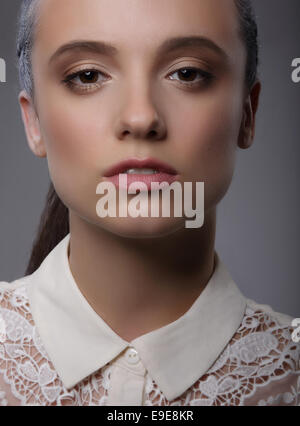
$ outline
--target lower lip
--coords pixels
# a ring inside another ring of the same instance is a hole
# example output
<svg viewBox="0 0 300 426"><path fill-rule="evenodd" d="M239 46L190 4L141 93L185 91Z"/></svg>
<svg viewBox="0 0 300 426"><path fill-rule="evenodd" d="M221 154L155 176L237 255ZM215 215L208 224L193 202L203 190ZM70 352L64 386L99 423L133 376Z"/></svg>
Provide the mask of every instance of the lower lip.
<svg viewBox="0 0 300 426"><path fill-rule="evenodd" d="M138 183L141 182L145 184L147 188L147 191L151 191L151 189L155 189L157 183L162 188L169 185L178 180L178 175L171 174L163 172L152 174L128 174L124 173L125 177L127 177L127 183L125 178L123 182L119 182L119 178L120 174L108 177L104 177L104 180L113 183L117 188L124 189L128 189L131 184L131 189L137 189L135 188L141 189L137 186L135 187L134 183ZM167 185L163 185L164 181Z"/></svg>

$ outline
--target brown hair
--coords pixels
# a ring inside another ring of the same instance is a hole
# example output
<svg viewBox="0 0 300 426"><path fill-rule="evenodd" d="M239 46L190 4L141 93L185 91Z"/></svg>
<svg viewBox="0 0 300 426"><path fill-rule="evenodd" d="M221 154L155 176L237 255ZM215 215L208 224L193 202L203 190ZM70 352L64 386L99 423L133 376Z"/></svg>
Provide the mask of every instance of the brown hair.
<svg viewBox="0 0 300 426"><path fill-rule="evenodd" d="M69 210L61 201L56 192L52 182L51 181L46 198L46 202L40 220L35 239L33 243L31 255L24 275L28 275L34 272L40 265L45 258L50 252L69 232Z"/></svg>

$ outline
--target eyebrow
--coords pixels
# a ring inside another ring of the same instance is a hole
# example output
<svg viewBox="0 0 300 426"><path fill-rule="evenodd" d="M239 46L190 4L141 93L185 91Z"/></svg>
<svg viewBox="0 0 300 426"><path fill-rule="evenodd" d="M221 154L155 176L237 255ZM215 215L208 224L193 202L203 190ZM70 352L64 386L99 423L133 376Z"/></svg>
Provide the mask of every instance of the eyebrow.
<svg viewBox="0 0 300 426"><path fill-rule="evenodd" d="M165 40L159 47L157 54L159 56L164 56L165 54L173 52L180 49L192 47L195 48L208 48L218 54L223 60L228 61L229 58L226 52L211 39L201 36L187 36L183 37L176 37ZM118 49L114 46L108 43L101 41L79 40L74 40L59 47L51 57L49 61L49 64L59 57L68 52L77 51L86 51L113 57L118 54Z"/></svg>
<svg viewBox="0 0 300 426"><path fill-rule="evenodd" d="M109 56L115 56L119 51L113 46L107 43L100 41L79 40L75 40L67 43L59 47L51 57L49 61L49 65L51 63L59 57L66 53L71 52L69 51L84 50L90 52L92 52Z"/></svg>
<svg viewBox="0 0 300 426"><path fill-rule="evenodd" d="M159 55L164 55L170 52L184 48L194 47L195 48L208 48L216 53L220 56L226 61L229 59L227 53L217 44L212 40L206 37L202 36L186 36L184 37L177 37L169 39L163 42L163 44L159 47L158 52Z"/></svg>

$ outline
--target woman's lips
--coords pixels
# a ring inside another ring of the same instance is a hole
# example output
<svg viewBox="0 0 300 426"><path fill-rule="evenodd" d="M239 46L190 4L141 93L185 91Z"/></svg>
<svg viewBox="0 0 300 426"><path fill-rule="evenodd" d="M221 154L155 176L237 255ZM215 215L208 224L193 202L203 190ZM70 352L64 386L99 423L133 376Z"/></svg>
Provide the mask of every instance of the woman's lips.
<svg viewBox="0 0 300 426"><path fill-rule="evenodd" d="M150 157L143 159L133 157L119 162L106 170L103 175L105 177L110 177L117 174L126 172L127 170L135 168L142 169L146 168L155 170L159 172L164 172L168 174L172 174L176 175L178 172L171 166L165 163L160 160Z"/></svg>
<svg viewBox="0 0 300 426"><path fill-rule="evenodd" d="M133 189L140 189L139 185L135 185L133 184L141 182L145 184L147 188L147 191L155 190L156 189L163 188L169 185L178 180L178 175L171 174L164 172L159 172L154 174L125 174L127 173L120 174L116 174L112 176L108 177L104 177L104 181L108 181L114 184L117 188L124 189L128 190L129 186ZM165 181L166 185L163 184Z"/></svg>
<svg viewBox="0 0 300 426"><path fill-rule="evenodd" d="M170 165L158 159L151 157L141 159L134 157L122 161L114 165L105 171L104 175L104 181L108 181L113 183L118 188L128 189L130 185L132 189L138 188L140 189L138 185L134 186L134 183L144 183L147 187L148 191L155 188L160 189L178 180L179 173ZM125 172L131 169L150 169L157 172L152 174L140 173L127 173ZM164 181L166 185L163 184Z"/></svg>

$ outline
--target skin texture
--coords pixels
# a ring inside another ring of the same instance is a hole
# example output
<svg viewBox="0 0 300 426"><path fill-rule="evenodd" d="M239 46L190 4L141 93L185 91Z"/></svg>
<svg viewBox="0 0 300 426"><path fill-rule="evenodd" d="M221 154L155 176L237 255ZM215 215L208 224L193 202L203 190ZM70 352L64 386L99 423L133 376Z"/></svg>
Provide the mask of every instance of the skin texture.
<svg viewBox="0 0 300 426"><path fill-rule="evenodd" d="M35 39L32 59L35 94L34 101L23 91L18 95L29 146L35 155L47 158L50 175L58 195L69 209L71 238L69 256L70 268L79 288L94 309L120 336L129 341L145 333L174 321L188 310L204 288L213 272L217 204L226 194L233 176L237 148L248 149L253 141L260 86L258 80L249 93L245 87L246 50L238 32L238 18L233 0L83 0L43 0L40 6L40 18ZM171 164L179 173L181 182L205 182L205 223L201 229L185 229L185 218L98 218L95 207L99 198L95 187L102 181L104 171L116 162L133 156L144 158L150 156ZM159 48L167 38L201 35L210 39L226 53L227 60L208 47L187 47L160 55ZM113 56L77 50L49 60L59 47L74 40L104 41L114 45L119 51ZM69 74L83 70L95 69L103 74L96 75L93 86L77 78L72 89L62 82ZM192 67L212 73L213 79L206 83L197 72L191 79L195 86L187 86L185 77L175 71Z"/></svg>

